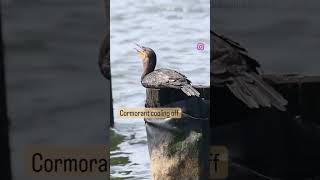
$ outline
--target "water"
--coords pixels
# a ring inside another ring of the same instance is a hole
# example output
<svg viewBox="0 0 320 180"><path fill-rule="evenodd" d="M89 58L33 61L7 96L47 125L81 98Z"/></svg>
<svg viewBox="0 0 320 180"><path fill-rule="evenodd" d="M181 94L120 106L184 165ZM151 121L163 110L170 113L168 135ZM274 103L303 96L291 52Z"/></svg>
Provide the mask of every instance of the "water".
<svg viewBox="0 0 320 180"><path fill-rule="evenodd" d="M6 62L8 97L10 124L10 138L12 165L14 180L21 180L34 179L27 176L24 171L24 148L31 144L106 144L109 112L107 106L109 100L107 83L98 70L97 61L99 48L105 29L105 17L103 1L71 0L67 1L63 0L6 0L3 6L3 30L6 49Z"/></svg>
<svg viewBox="0 0 320 180"><path fill-rule="evenodd" d="M193 0L189 1L181 0L165 0L161 1L153 0L131 0L121 1L111 0L111 53L112 81L114 104L114 110L116 111L118 107L143 107L145 98L145 88L141 86L140 81L142 70L142 62L138 57L134 49L136 43L152 48L157 54L157 68L169 68L174 69L186 75L194 84L209 85L209 74L210 70L209 57L209 31L210 23L209 0ZM111 172L112 176L134 179L150 179L150 170L149 157L146 139L146 134L143 119L130 120L116 119L115 120L115 129L120 133L127 137L124 143L120 144L120 152L112 152L118 155L127 156L131 162L124 166L111 166ZM197 50L196 46L198 42L205 43L205 49L202 51ZM128 174L123 174L122 171L132 171Z"/></svg>
<svg viewBox="0 0 320 180"><path fill-rule="evenodd" d="M320 1L312 0L301 1L297 0L285 0L279 1L261 0L257 1L251 0L210 0L220 5L212 10L213 14L213 20L211 26L217 31L239 42L249 51L250 55L256 58L261 64L265 73L297 73L313 75L319 74L320 67L318 50L320 46L320 38L319 34L320 30L320 23L319 19L320 13Z"/></svg>

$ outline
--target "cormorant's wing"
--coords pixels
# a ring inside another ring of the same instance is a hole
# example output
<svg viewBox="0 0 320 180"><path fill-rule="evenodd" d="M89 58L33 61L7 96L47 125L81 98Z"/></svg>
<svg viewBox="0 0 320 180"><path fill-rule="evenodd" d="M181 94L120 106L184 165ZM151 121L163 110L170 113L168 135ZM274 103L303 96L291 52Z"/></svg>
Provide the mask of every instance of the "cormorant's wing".
<svg viewBox="0 0 320 180"><path fill-rule="evenodd" d="M151 88L173 88L180 89L183 85L191 83L190 82L187 78L187 77L180 73L174 70L168 69L158 69L148 74L143 78L141 82L144 87Z"/></svg>
<svg viewBox="0 0 320 180"><path fill-rule="evenodd" d="M169 69L158 69L150 73L145 76L144 77L141 82L144 87L151 88L169 88L180 89L188 96L195 96L199 97L201 95L200 94L196 89L192 87L190 83L191 83L187 78L187 77L180 73L176 71Z"/></svg>
<svg viewBox="0 0 320 180"><path fill-rule="evenodd" d="M259 63L248 55L246 49L240 46L240 44L218 34L211 32L211 43L213 46L211 53L211 74L211 83L214 85L218 85L227 86L234 95L239 99L244 102L247 106L251 108L268 107L274 106L280 110L285 110L285 105L287 105L287 100L282 97L282 95L275 90L269 85L265 82L262 79L258 74L257 68L260 67Z"/></svg>
<svg viewBox="0 0 320 180"><path fill-rule="evenodd" d="M211 60L217 59L218 57L223 56L228 56L228 61L234 61L231 63L236 64L246 64L250 70L255 72L258 73L258 68L260 68L260 65L258 61L248 55L248 51L237 42L234 41L224 36L218 34L212 31L211 32L211 44L213 45L211 57L213 57Z"/></svg>
<svg viewBox="0 0 320 180"><path fill-rule="evenodd" d="M247 50L243 47L240 45L240 43L234 41L222 35L220 35L216 33L213 31L211 31L211 35L212 34L217 37L218 37L223 40L230 45L235 48L241 51L247 52Z"/></svg>

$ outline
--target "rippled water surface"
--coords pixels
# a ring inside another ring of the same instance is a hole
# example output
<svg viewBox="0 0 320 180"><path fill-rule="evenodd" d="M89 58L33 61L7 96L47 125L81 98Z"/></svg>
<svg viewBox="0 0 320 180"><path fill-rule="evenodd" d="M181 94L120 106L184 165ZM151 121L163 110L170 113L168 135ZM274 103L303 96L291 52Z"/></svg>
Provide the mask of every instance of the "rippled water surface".
<svg viewBox="0 0 320 180"><path fill-rule="evenodd" d="M153 0L129 0L123 1L111 0L111 52L112 80L114 104L115 111L119 106L130 107L143 107L145 98L145 88L141 86L140 81L142 70L142 63L133 48L135 47L134 43L138 43L144 46L152 48L156 52L158 63L156 68L169 68L177 70L186 75L194 84L209 85L209 50L210 46L209 42L210 12L209 0L165 0L161 1ZM150 179L149 155L146 140L146 134L143 119L131 120L115 119L115 129L121 134L126 136L125 142L121 144L119 152L112 152L113 157L122 156L129 156L130 163L125 165L113 166L111 168L113 177L127 177L130 179ZM197 43L205 43L205 50L196 50Z"/></svg>
<svg viewBox="0 0 320 180"><path fill-rule="evenodd" d="M13 176L13 180L27 180L35 178L26 175L24 164L25 148L31 144L106 144L109 110L106 105L109 100L108 83L100 74L97 64L99 46L105 31L105 17L103 1L69 0L5 0L2 7L3 31L6 50L6 64L8 99L10 123L10 142ZM52 179L63 179L61 177Z"/></svg>

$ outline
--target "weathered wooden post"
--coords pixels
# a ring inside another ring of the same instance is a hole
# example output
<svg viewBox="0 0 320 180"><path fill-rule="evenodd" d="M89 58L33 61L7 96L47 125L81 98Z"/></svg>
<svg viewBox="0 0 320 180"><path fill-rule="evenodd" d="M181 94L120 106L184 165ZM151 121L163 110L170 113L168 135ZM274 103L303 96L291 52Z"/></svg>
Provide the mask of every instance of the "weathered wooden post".
<svg viewBox="0 0 320 180"><path fill-rule="evenodd" d="M188 97L181 92L183 91L172 89L147 89L146 107L150 108L165 107L181 107L183 115L181 119L169 119L165 120L149 119L145 119L146 123L147 136L148 140L149 153L151 161L151 176L152 180L198 180L207 179L208 175L208 148L209 142L208 138L209 128L209 120L210 91L208 87L195 87L201 94L201 98L193 97Z"/></svg>
<svg viewBox="0 0 320 180"><path fill-rule="evenodd" d="M4 53L4 49L2 37L2 17L0 17L0 122L1 134L0 139L1 137L1 152L0 150L1 155L0 170L0 175L1 179L6 180L11 180L11 169L9 141L9 122L7 112L6 92L5 77ZM0 14L2 14L1 12L2 8L0 2Z"/></svg>

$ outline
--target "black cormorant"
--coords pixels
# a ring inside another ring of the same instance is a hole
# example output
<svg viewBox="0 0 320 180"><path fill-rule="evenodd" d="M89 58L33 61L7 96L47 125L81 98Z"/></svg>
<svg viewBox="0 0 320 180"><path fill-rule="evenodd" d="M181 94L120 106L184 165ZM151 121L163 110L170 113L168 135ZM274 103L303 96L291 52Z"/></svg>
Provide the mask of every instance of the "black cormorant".
<svg viewBox="0 0 320 180"><path fill-rule="evenodd" d="M141 77L141 83L144 87L149 88L168 88L181 89L186 95L191 96L195 96L199 97L200 93L190 85L191 81L187 79L187 77L180 73L176 71L169 69L159 69L155 70L156 62L156 55L154 51L150 48L141 46L137 44L138 48L140 49L136 49L140 58L142 59L143 63L143 68L144 70Z"/></svg>
<svg viewBox="0 0 320 180"><path fill-rule="evenodd" d="M251 108L268 107L275 107L280 110L284 111L286 110L287 100L279 93L275 90L262 79L259 74L258 69L260 65L257 61L249 56L245 48L243 48L240 44L229 39L212 31L211 32L211 47L213 47L211 57L211 81L214 86L227 86L234 95L239 99L244 102L247 106Z"/></svg>

